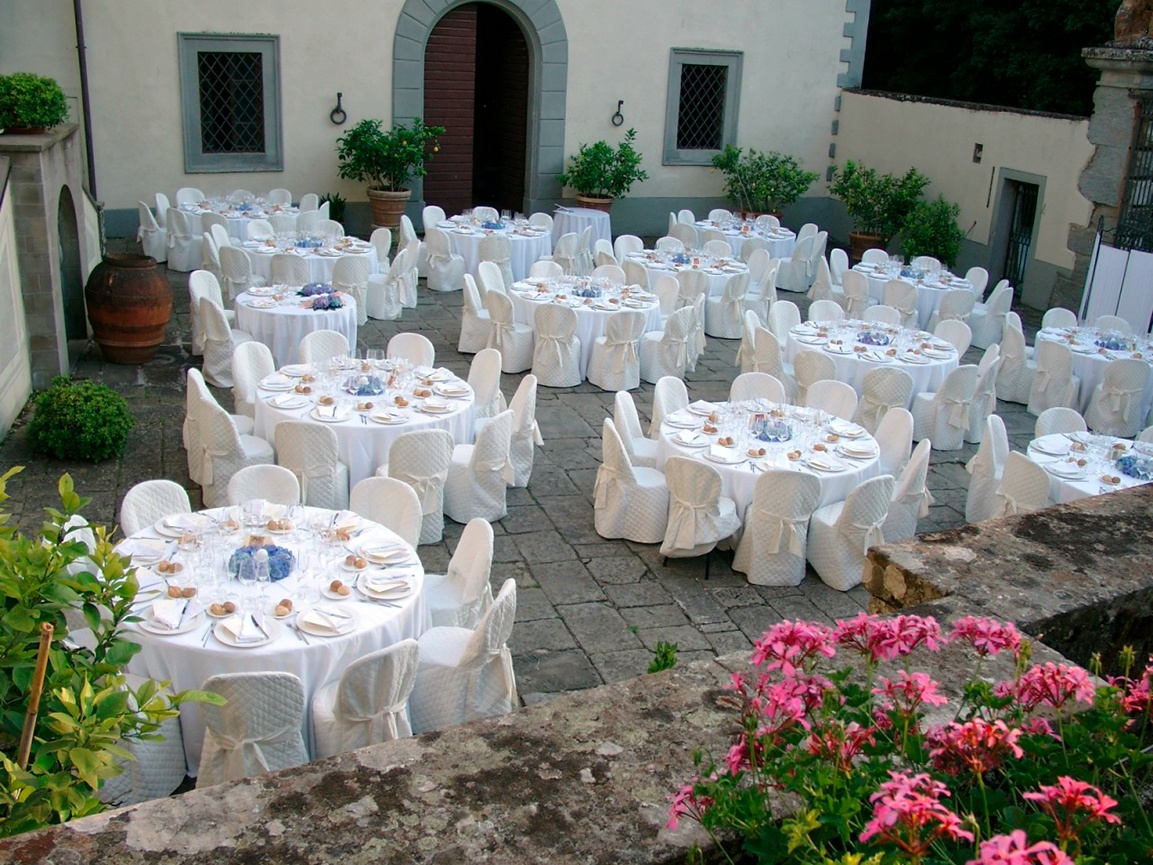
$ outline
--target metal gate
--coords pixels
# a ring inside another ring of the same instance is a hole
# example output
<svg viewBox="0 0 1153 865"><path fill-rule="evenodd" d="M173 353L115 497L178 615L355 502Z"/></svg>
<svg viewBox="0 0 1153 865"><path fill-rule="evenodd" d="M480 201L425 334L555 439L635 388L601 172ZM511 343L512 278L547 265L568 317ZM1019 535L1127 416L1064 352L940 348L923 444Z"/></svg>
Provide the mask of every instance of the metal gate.
<svg viewBox="0 0 1153 865"><path fill-rule="evenodd" d="M1146 96L1138 100L1138 114L1134 129L1129 168L1125 181L1119 222L1115 235L1114 243L1117 248L1153 252L1153 97Z"/></svg>
<svg viewBox="0 0 1153 865"><path fill-rule="evenodd" d="M1010 180L1014 193L1014 201L1006 252L1003 278L1008 279L1018 297L1022 289L1028 262L1034 227L1039 189L1037 185Z"/></svg>

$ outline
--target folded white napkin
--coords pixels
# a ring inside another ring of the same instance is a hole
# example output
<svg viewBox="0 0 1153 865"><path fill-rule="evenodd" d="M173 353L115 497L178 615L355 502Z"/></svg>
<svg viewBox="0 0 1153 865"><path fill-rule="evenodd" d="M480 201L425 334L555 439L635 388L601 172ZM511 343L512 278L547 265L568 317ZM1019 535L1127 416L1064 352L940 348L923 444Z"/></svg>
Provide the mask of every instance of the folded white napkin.
<svg viewBox="0 0 1153 865"><path fill-rule="evenodd" d="M386 543L364 545L361 550L362 556L377 564L392 562L407 562L411 556L409 549L402 545Z"/></svg>
<svg viewBox="0 0 1153 865"><path fill-rule="evenodd" d="M696 413L709 414L718 410L716 405L703 400L697 400L690 405L689 409Z"/></svg>
<svg viewBox="0 0 1153 865"><path fill-rule="evenodd" d="M435 396L425 398L424 404L425 408L440 409L447 409L451 404L446 400Z"/></svg>
<svg viewBox="0 0 1153 865"><path fill-rule="evenodd" d="M133 557L145 560L155 560L161 558L166 554L168 547L168 542L159 539L147 538L129 538L121 542L117 547L117 551L120 555Z"/></svg>
<svg viewBox="0 0 1153 865"><path fill-rule="evenodd" d="M252 613L236 614L222 621L222 626L230 633L238 643L256 642L266 639L265 634L255 620Z"/></svg>
<svg viewBox="0 0 1153 865"><path fill-rule="evenodd" d="M685 410L677 410L666 416L666 420L675 423L696 423L695 419L690 413Z"/></svg>
<svg viewBox="0 0 1153 865"><path fill-rule="evenodd" d="M682 430L673 437L681 443L688 445L699 445L708 441L699 433L692 430Z"/></svg>
<svg viewBox="0 0 1153 865"><path fill-rule="evenodd" d="M709 453L710 457L716 460L724 462L734 461L736 453L733 448L727 447L720 445L714 444L709 447Z"/></svg>
<svg viewBox="0 0 1153 865"><path fill-rule="evenodd" d="M181 514L175 514L165 517L163 522L166 527L177 530L186 531L199 531L205 529L208 524L208 519L202 515L190 513L183 513Z"/></svg>
<svg viewBox="0 0 1153 865"><path fill-rule="evenodd" d="M159 626L174 630L181 624L188 601L182 598L178 599L164 598L152 602L152 622Z"/></svg>
<svg viewBox="0 0 1153 865"><path fill-rule="evenodd" d="M831 431L839 435L852 436L859 435L865 430L856 424L839 418L831 420L828 426Z"/></svg>
<svg viewBox="0 0 1153 865"><path fill-rule="evenodd" d="M276 372L262 379L261 384L266 387L283 387L292 386L294 380L283 373Z"/></svg>
<svg viewBox="0 0 1153 865"><path fill-rule="evenodd" d="M350 625L352 618L350 614L327 608L315 608L304 613L300 618L301 622L319 628L337 632Z"/></svg>
<svg viewBox="0 0 1153 865"><path fill-rule="evenodd" d="M421 365L414 368L414 374L423 378L427 378L437 371L433 368L428 366Z"/></svg>

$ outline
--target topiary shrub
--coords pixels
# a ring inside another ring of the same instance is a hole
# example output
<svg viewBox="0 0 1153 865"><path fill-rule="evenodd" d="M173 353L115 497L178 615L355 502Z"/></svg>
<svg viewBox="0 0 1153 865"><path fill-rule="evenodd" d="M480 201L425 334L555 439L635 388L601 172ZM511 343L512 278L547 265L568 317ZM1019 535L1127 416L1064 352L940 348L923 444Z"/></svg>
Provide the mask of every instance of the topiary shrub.
<svg viewBox="0 0 1153 865"><path fill-rule="evenodd" d="M28 427L28 441L32 452L68 460L80 460L96 462L122 455L130 431L136 423L125 400L105 385L87 380L73 380L62 375L54 379L51 387L37 398L34 415Z"/></svg>
<svg viewBox="0 0 1153 865"><path fill-rule="evenodd" d="M23 129L48 129L67 121L69 111L67 99L63 91L54 79L21 72L0 77L0 129L18 130Z"/></svg>

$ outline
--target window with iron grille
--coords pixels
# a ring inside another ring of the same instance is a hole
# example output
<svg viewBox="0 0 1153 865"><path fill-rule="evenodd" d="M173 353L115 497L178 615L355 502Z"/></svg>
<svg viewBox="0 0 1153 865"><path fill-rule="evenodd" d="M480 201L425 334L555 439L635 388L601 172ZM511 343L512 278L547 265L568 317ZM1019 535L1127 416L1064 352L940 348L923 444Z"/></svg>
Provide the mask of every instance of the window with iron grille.
<svg viewBox="0 0 1153 865"><path fill-rule="evenodd" d="M178 34L184 133L185 169L189 173L283 170L280 119L278 37L253 35Z"/></svg>
<svg viewBox="0 0 1153 865"><path fill-rule="evenodd" d="M1130 153L1130 159L1122 198L1121 209L1114 245L1118 248L1153 252L1153 97L1144 97L1138 100L1138 113Z"/></svg>
<svg viewBox="0 0 1153 865"><path fill-rule="evenodd" d="M742 52L725 52L688 49L672 49L670 65L664 157L663 164L708 165L714 155L736 139L737 111L739 101Z"/></svg>

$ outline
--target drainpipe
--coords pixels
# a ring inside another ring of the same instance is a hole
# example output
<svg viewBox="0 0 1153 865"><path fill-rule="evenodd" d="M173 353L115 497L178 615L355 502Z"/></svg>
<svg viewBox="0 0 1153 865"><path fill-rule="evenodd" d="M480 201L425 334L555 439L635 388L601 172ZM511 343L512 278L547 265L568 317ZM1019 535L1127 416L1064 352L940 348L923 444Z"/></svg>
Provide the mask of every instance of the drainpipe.
<svg viewBox="0 0 1153 865"><path fill-rule="evenodd" d="M81 0L73 0L75 26L77 38L77 49L81 91L81 100L87 169L89 181L89 191L93 200L97 200L97 190L90 110L90 100L81 4Z"/></svg>

